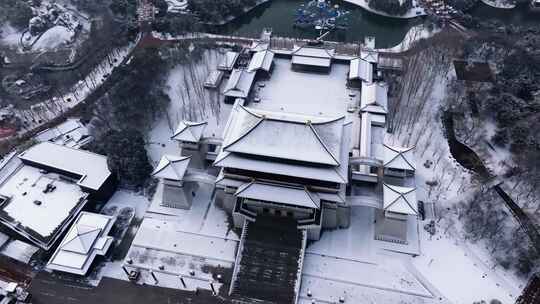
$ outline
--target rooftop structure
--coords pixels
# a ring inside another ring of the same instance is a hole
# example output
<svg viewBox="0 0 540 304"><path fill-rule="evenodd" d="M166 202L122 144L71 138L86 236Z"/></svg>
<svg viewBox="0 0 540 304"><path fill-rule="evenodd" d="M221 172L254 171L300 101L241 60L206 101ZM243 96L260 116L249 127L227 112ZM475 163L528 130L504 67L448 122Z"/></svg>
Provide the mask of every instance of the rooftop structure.
<svg viewBox="0 0 540 304"><path fill-rule="evenodd" d="M205 129L207 125L207 122L194 122L183 120L179 124L175 132L172 137L172 139L183 142L198 143L203 135Z"/></svg>
<svg viewBox="0 0 540 304"><path fill-rule="evenodd" d="M155 169L152 175L157 178L161 178L176 181L182 181L186 172L188 165L190 161L190 157L185 157L170 155L164 155L161 159L158 165Z"/></svg>
<svg viewBox="0 0 540 304"><path fill-rule="evenodd" d="M248 66L248 71L251 72L257 71L261 70L266 72L270 72L273 62L274 57L274 53L271 51L267 50L263 50L255 53L252 58Z"/></svg>
<svg viewBox="0 0 540 304"><path fill-rule="evenodd" d="M361 93L361 103L360 110L364 112L369 112L377 114L387 114L388 92L388 84L379 82L372 83L362 82Z"/></svg>
<svg viewBox="0 0 540 304"><path fill-rule="evenodd" d="M28 239L43 249L49 249L86 203L88 194L82 191L76 183L57 174L44 172L38 168L22 164L0 185L0 221L5 225Z"/></svg>
<svg viewBox="0 0 540 304"><path fill-rule="evenodd" d="M304 187L280 186L269 184L254 182L247 183L238 188L235 194L237 197L263 201L271 198L273 202L292 205L299 207L315 208L320 209L320 199L316 193L312 193Z"/></svg>
<svg viewBox="0 0 540 304"><path fill-rule="evenodd" d="M318 68L322 71L327 71L331 68L332 59L335 53L335 50L326 49L321 47L315 47L306 45L306 46L295 47L292 53L292 63L293 67L302 68L310 67L314 68Z"/></svg>
<svg viewBox="0 0 540 304"><path fill-rule="evenodd" d="M361 58L357 58L350 61L349 80L361 80L368 83L373 83L373 76L374 70L373 65L369 62Z"/></svg>
<svg viewBox="0 0 540 304"><path fill-rule="evenodd" d="M232 72L224 90L224 94L227 100L233 101L238 98L246 99L249 95L254 82L256 73L252 72L242 69L234 69Z"/></svg>
<svg viewBox="0 0 540 304"><path fill-rule="evenodd" d="M101 155L82 150L67 147L48 142L43 142L33 146L20 154L19 157L24 163L33 166L71 176L77 180L77 184L83 188L96 191L99 191L111 176L112 174L107 165L107 158Z"/></svg>
<svg viewBox="0 0 540 304"><path fill-rule="evenodd" d="M203 85L204 85L205 88L211 88L215 89L218 88L221 83L222 79L223 79L224 73L223 71L214 70L209 73L209 74Z"/></svg>
<svg viewBox="0 0 540 304"><path fill-rule="evenodd" d="M386 212L390 212L399 214L410 215L418 215L418 209L416 197L416 188L403 187L399 186L389 185L385 183L383 186L383 195L384 199L383 208Z"/></svg>
<svg viewBox="0 0 540 304"><path fill-rule="evenodd" d="M225 55L222 60L219 64L217 68L221 71L232 71L234 67L239 56L239 53L231 51L228 51Z"/></svg>
<svg viewBox="0 0 540 304"><path fill-rule="evenodd" d="M383 162L385 167L387 168L401 170L416 171L416 165L414 159L414 147L409 148L395 147L385 144L384 147L384 158Z"/></svg>
<svg viewBox="0 0 540 304"><path fill-rule="evenodd" d="M366 50L361 50L360 57L360 59L368 62L374 64L378 64L380 59L379 57L379 53L378 52L373 50L365 49Z"/></svg>
<svg viewBox="0 0 540 304"><path fill-rule="evenodd" d="M45 130L39 133L35 137L35 139L40 142L52 142L56 144L63 145L70 147L78 148L89 142L93 138L89 136L88 129L77 119L69 119L59 125Z"/></svg>
<svg viewBox="0 0 540 304"><path fill-rule="evenodd" d="M273 174L338 183L347 183L347 166L349 131L344 117L333 118L281 113L258 110L235 104L229 123L224 133L223 149L216 159L214 166ZM300 150L296 147L305 147Z"/></svg>
<svg viewBox="0 0 540 304"><path fill-rule="evenodd" d="M97 255L105 255L113 242L113 238L107 235L113 226L115 217L86 212L81 212L73 224L63 240L52 256L47 265L48 269L81 275L85 275Z"/></svg>

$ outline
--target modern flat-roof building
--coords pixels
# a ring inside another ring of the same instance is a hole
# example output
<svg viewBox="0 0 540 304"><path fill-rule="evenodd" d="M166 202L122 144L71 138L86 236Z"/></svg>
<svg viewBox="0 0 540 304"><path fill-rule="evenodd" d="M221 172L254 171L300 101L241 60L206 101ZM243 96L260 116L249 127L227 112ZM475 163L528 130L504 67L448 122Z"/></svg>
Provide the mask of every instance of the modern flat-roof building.
<svg viewBox="0 0 540 304"><path fill-rule="evenodd" d="M111 216L87 212L81 212L76 219L68 232L48 262L46 267L51 270L66 272L79 275L85 275L88 271L92 263L97 255L105 255L112 244L114 238L108 235L114 224L115 218Z"/></svg>
<svg viewBox="0 0 540 304"><path fill-rule="evenodd" d="M48 142L43 142L34 146L9 160L10 165L1 168L0 195L0 222L18 234L26 238L38 246L46 250L50 249L62 233L85 206L89 197L100 199L108 198L114 190L115 183L114 178L108 168L106 157L92 153L63 146Z"/></svg>

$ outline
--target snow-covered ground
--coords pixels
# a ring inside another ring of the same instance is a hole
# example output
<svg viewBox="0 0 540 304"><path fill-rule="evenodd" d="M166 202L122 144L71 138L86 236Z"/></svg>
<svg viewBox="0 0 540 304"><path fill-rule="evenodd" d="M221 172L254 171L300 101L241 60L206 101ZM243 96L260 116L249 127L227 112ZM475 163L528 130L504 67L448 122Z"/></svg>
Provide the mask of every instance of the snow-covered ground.
<svg viewBox="0 0 540 304"><path fill-rule="evenodd" d="M19 45L20 37L22 33L22 32L11 26L7 23L4 23L0 28L0 45L5 45L11 47L16 47Z"/></svg>
<svg viewBox="0 0 540 304"><path fill-rule="evenodd" d="M223 96L219 91L203 89L203 84L211 70L215 70L223 55L223 51L213 50L204 51L201 61L179 65L170 71L167 82L167 93L172 100L166 118L159 121L155 124L149 134L149 143L147 150L152 161L155 165L164 154L180 155L180 151L177 142L170 140L180 121L185 120L199 122L204 121L209 122L202 137L220 137L229 115L232 106L223 103ZM224 79L223 84L228 80Z"/></svg>
<svg viewBox="0 0 540 304"><path fill-rule="evenodd" d="M25 264L29 262L31 258L39 249L39 248L18 240L13 240L6 245L0 252L0 254L4 255L19 261Z"/></svg>
<svg viewBox="0 0 540 304"><path fill-rule="evenodd" d="M404 52L408 50L418 41L422 39L426 39L431 37L437 33L440 32L440 28L431 28L428 24L424 23L419 25L412 27L407 33L401 42L394 47L382 49L378 49L379 51L384 52L397 53Z"/></svg>
<svg viewBox="0 0 540 304"><path fill-rule="evenodd" d="M75 33L64 26L56 25L47 30L32 47L33 50L49 50L58 48L58 47L66 45L72 41L75 35Z"/></svg>
<svg viewBox="0 0 540 304"><path fill-rule="evenodd" d="M392 125L394 133L387 136L387 142L409 146L416 146L415 154L417 165L417 185L423 189L423 201L435 204L436 217L444 220L439 223L447 222L445 226L438 225L437 234L431 238L422 230L422 246L421 255L413 259L413 267L448 299L454 304L469 304L475 301L497 299L505 303L513 303L524 282L516 278L508 271L492 267L494 263L482 247L482 243L472 244L464 241L458 220L450 210L453 205L471 196L480 186L466 169L462 168L451 156L440 117L441 107L447 102L446 98L455 92L448 90L448 85L455 76L448 56L441 53L439 48L434 48L419 54L410 61L407 72L401 82L410 84L399 92L398 96L390 99L396 112Z"/></svg>

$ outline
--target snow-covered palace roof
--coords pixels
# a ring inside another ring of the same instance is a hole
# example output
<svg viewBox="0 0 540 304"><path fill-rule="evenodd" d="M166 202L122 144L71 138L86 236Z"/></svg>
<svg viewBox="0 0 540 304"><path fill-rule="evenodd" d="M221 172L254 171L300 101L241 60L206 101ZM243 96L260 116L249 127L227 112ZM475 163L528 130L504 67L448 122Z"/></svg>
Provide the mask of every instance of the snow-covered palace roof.
<svg viewBox="0 0 540 304"><path fill-rule="evenodd" d="M390 185L383 183L383 209L386 211L403 214L418 215L418 205L416 197L416 189L414 188L405 187Z"/></svg>
<svg viewBox="0 0 540 304"><path fill-rule="evenodd" d="M238 188L235 194L236 197L251 199L256 200L268 201L300 207L318 209L320 208L320 199L316 194L311 192L304 187L295 187L283 185L276 185L267 183L251 182L252 183L247 183Z"/></svg>
<svg viewBox="0 0 540 304"><path fill-rule="evenodd" d="M232 110L230 119L224 132L224 138L223 147L215 162L216 166L292 176L341 183L347 183L348 147L350 139L350 123L345 123L345 117L335 117L309 116L305 115L257 110L236 104Z"/></svg>
<svg viewBox="0 0 540 304"><path fill-rule="evenodd" d="M329 118L314 117L276 112L256 110L240 106L235 126L231 133L225 138L223 150L225 151L283 159L330 165L339 165L340 145L345 117Z"/></svg>
<svg viewBox="0 0 540 304"><path fill-rule="evenodd" d="M248 71L251 72L259 70L263 70L267 72L269 72L271 68L275 54L271 51L267 50L263 50L263 51L256 52L253 56L250 62L248 67Z"/></svg>
<svg viewBox="0 0 540 304"><path fill-rule="evenodd" d="M375 51L371 50L361 50L360 58L363 60L364 60L371 63L376 64L379 62L379 53Z"/></svg>
<svg viewBox="0 0 540 304"><path fill-rule="evenodd" d="M350 61L349 80L356 80L360 79L361 80L369 83L373 82L373 70L374 72L373 66L371 63L360 58L355 58Z"/></svg>
<svg viewBox="0 0 540 304"><path fill-rule="evenodd" d="M96 255L105 255L113 242L113 238L108 236L116 217L87 212L81 212L55 252L47 264L48 269L82 275L86 274Z"/></svg>
<svg viewBox="0 0 540 304"><path fill-rule="evenodd" d="M208 123L206 122L194 122L183 120L179 124L175 132L172 137L172 139L180 141L194 143L198 143L200 140Z"/></svg>
<svg viewBox="0 0 540 304"><path fill-rule="evenodd" d="M296 46L292 53L292 64L311 66L326 67L330 67L332 58L333 58L336 50L321 48L323 47L300 46Z"/></svg>
<svg viewBox="0 0 540 304"><path fill-rule="evenodd" d="M255 77L256 73L247 71L242 69L236 69L232 71L232 72L227 83L226 87L224 91L224 95L228 97L247 98L252 87Z"/></svg>
<svg viewBox="0 0 540 304"><path fill-rule="evenodd" d="M372 83L362 82L361 93L361 105L360 110L366 112L378 113L387 114L388 86L385 82L378 82Z"/></svg>
<svg viewBox="0 0 540 304"><path fill-rule="evenodd" d="M383 161L384 167L394 169L406 170L415 171L416 167L414 155L414 147L406 148L390 146L391 145L384 144L384 157Z"/></svg>
<svg viewBox="0 0 540 304"><path fill-rule="evenodd" d="M107 162L107 158L105 156L82 150L63 146L48 142L43 142L33 146L20 154L19 157L23 162L32 165L42 166L55 169L64 172L80 176L80 178L77 184L84 188L98 191L111 175Z"/></svg>
<svg viewBox="0 0 540 304"><path fill-rule="evenodd" d="M186 157L171 155L163 155L158 165L155 169L152 175L157 178L161 178L170 180L181 181L183 180L185 174L190 161L190 157Z"/></svg>
<svg viewBox="0 0 540 304"><path fill-rule="evenodd" d="M218 70L221 70L230 71L233 69L236 62L239 56L239 53L231 51L227 51L229 52L226 52L221 62L220 62L218 66Z"/></svg>

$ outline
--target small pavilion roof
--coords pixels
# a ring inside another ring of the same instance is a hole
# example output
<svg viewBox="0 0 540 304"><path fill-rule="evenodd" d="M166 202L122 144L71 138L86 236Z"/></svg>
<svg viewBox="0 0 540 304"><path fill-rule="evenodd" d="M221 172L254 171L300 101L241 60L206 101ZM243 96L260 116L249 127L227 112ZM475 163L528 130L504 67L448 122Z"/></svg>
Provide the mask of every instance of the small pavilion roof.
<svg viewBox="0 0 540 304"><path fill-rule="evenodd" d="M300 207L319 209L320 207L320 199L316 194L311 192L305 188L299 187L295 187L284 185L271 184L267 183L251 182L239 187L235 195L237 197L257 200L268 201Z"/></svg>
<svg viewBox="0 0 540 304"><path fill-rule="evenodd" d="M154 177L178 181L182 181L187 170L190 161L190 157L186 157L171 155L163 155L158 165L152 174Z"/></svg>
<svg viewBox="0 0 540 304"><path fill-rule="evenodd" d="M418 215L418 206L416 198L416 189L414 188L405 187L390 185L383 183L383 209L386 211L404 214L414 215Z"/></svg>
<svg viewBox="0 0 540 304"><path fill-rule="evenodd" d="M349 78L350 80L359 79L369 83L373 82L373 65L369 62L360 58L355 58L350 61Z"/></svg>
<svg viewBox="0 0 540 304"><path fill-rule="evenodd" d="M76 224L69 235L66 238L61 248L64 250L82 254L87 254L92 247L95 241L101 232L101 228L94 227L82 224Z"/></svg>
<svg viewBox="0 0 540 304"><path fill-rule="evenodd" d="M206 122L194 122L183 120L179 124L175 132L172 137L172 139L185 142L198 143L203 135L205 129L208 123Z"/></svg>
<svg viewBox="0 0 540 304"><path fill-rule="evenodd" d="M407 170L414 171L416 170L416 166L414 158L414 147L404 148L400 147L396 147L384 144L384 148L383 161L384 167L395 169Z"/></svg>
<svg viewBox="0 0 540 304"><path fill-rule="evenodd" d="M379 54L377 51L369 50L362 50L360 56L361 59L374 64L378 63L379 59Z"/></svg>

